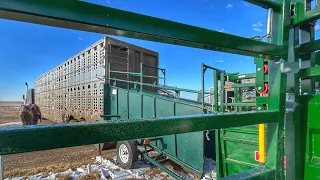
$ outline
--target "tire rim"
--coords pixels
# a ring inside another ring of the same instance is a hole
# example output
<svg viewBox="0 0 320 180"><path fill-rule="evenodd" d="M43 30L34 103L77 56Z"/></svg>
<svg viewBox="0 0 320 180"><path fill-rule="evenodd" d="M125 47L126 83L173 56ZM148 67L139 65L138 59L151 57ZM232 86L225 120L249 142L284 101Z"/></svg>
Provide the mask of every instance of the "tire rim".
<svg viewBox="0 0 320 180"><path fill-rule="evenodd" d="M119 148L119 155L120 159L123 163L127 163L129 159L129 152L127 147L123 144L121 144Z"/></svg>

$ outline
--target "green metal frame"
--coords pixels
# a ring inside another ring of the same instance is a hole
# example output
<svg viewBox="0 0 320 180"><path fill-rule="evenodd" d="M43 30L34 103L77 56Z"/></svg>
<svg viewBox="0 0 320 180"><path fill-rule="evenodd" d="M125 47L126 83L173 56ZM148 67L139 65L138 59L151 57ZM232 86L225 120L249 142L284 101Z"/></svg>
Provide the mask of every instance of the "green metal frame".
<svg viewBox="0 0 320 180"><path fill-rule="evenodd" d="M225 179L303 179L308 173L309 164L305 161L306 149L305 151L306 141L302 137L306 130L304 122L308 116L308 102L302 94L307 93L312 94L315 87L315 76L319 76L318 70L315 66L317 60L313 51L320 49L320 40L314 41L314 26L312 22L320 17L320 8L311 9L310 1L298 0L246 0L249 2L267 9L272 8L272 27L268 43L170 21L143 15L79 1L20 0L1 0L0 5L0 18L8 19L66 28L88 31L178 45L224 52L251 56L257 58L269 57L267 62L269 66L268 77L269 90L268 97L258 101L262 103L268 102L268 111L245 112L230 114L219 114L175 117L152 120L148 119L111 122L103 122L67 125L54 125L6 128L0 128L0 155L82 145L159 136L173 134L243 126L263 123L267 123L266 164L260 167L231 176L223 178ZM293 93L297 104L301 104L306 100L305 107L299 106L294 112L286 113L286 93ZM301 70L299 74L295 74L292 70L284 71L280 66L286 66L288 62L297 63L301 59ZM216 86L218 77L224 87L224 73L214 73L214 83ZM106 105L110 102L110 89L106 88L104 100ZM105 105L104 114L111 115L109 107ZM286 157L288 166L284 170L284 153ZM288 142L285 137L294 138L294 142ZM219 109L223 110L225 105L222 103ZM214 106L215 111L218 112L218 107ZM221 98L225 96L221 90ZM105 80L107 88L109 82ZM216 163L221 163L219 158ZM288 148L284 149L285 143ZM218 97L215 92L214 97Z"/></svg>

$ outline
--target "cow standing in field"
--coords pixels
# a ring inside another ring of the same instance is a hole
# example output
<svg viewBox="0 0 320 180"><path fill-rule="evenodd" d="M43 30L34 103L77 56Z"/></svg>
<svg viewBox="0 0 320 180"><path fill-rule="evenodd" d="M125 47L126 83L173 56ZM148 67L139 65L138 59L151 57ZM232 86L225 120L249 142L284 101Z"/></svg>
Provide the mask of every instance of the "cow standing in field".
<svg viewBox="0 0 320 180"><path fill-rule="evenodd" d="M19 117L22 123L22 125L31 125L32 123L33 118L33 114L29 107L27 106L29 105L21 105L20 109L19 110Z"/></svg>
<svg viewBox="0 0 320 180"><path fill-rule="evenodd" d="M33 115L33 119L31 123L31 125L36 125L38 124L38 120L40 120L41 123L42 121L41 116L41 112L39 107L35 104L29 104L29 107Z"/></svg>

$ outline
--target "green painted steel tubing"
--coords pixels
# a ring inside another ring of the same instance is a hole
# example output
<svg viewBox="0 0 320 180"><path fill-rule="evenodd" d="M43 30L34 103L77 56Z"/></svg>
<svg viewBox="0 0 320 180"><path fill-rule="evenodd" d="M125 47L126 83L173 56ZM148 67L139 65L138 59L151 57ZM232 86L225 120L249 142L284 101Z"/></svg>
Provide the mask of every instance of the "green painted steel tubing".
<svg viewBox="0 0 320 180"><path fill-rule="evenodd" d="M320 18L320 8L318 5L317 7L313 9L308 9L306 12L306 8L304 2L297 2L295 8L295 12L296 14L293 19L293 25L296 26L303 24L307 24L307 23L311 22Z"/></svg>
<svg viewBox="0 0 320 180"><path fill-rule="evenodd" d="M156 66L151 66L146 64L142 64L143 67L152 68L154 69L165 70L164 68L154 67Z"/></svg>
<svg viewBox="0 0 320 180"><path fill-rule="evenodd" d="M217 71L219 73L224 72L224 70L221 70L217 68L204 64L203 65L204 68L209 68L209 69Z"/></svg>
<svg viewBox="0 0 320 180"><path fill-rule="evenodd" d="M309 78L317 76L320 76L320 68L319 66L317 67L313 67L302 69L301 68L297 76L300 78L304 79L305 78Z"/></svg>
<svg viewBox="0 0 320 180"><path fill-rule="evenodd" d="M166 86L151 84L146 83L142 83L143 86L148 86L158 88L169 90L177 91L181 91L195 93L200 93L200 91L188 89L174 87ZM110 80L122 82L126 82L136 84L140 84L140 82L132 81L123 80L114 78L109 78ZM210 92L204 92L204 94L210 94Z"/></svg>
<svg viewBox="0 0 320 180"><path fill-rule="evenodd" d="M267 166L261 166L247 171L241 172L235 175L230 176L219 179L222 180L247 180L251 179L262 180L268 180L275 179L275 174L276 170Z"/></svg>
<svg viewBox="0 0 320 180"><path fill-rule="evenodd" d="M302 44L298 46L296 46L296 48L298 51L300 55L308 54L315 51L320 50L320 39L319 39L305 43Z"/></svg>
<svg viewBox="0 0 320 180"><path fill-rule="evenodd" d="M244 0L248 2L256 5L266 9L272 8L274 12L280 12L282 8L282 6L281 8L282 4L269 0Z"/></svg>
<svg viewBox="0 0 320 180"><path fill-rule="evenodd" d="M220 32L198 27L144 15L121 10L81 1L55 1L33 0L24 1L18 0L2 0L0 3L0 18L29 22L45 25L74 29L85 31L126 37L152 41L204 49L243 55L255 56L260 54L264 55L281 56L281 46L258 41L251 39Z"/></svg>
<svg viewBox="0 0 320 180"><path fill-rule="evenodd" d="M122 120L94 122L90 123L61 124L53 125L24 126L18 127L8 127L0 129L0 155L10 154L34 151L76 146L93 144L143 138L156 137L166 135L177 134L224 128L235 127L265 123L277 122L278 111L265 111L263 112L253 112L225 114L207 115L180 116L154 119Z"/></svg>
<svg viewBox="0 0 320 180"><path fill-rule="evenodd" d="M145 152L140 152L140 153L145 159L153 164L168 174L172 177L176 179L177 180L182 180L182 177L181 177L173 172L173 171L170 170L163 165L159 163L155 160L154 159L149 157Z"/></svg>

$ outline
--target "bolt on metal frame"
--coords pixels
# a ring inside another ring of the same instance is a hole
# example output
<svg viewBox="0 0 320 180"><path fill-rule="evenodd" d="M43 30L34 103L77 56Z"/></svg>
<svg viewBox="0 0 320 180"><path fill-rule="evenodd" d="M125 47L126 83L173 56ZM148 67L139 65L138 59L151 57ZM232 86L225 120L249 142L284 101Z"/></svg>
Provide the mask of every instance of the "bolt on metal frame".
<svg viewBox="0 0 320 180"><path fill-rule="evenodd" d="M90 144L149 137L189 132L199 131L264 123L269 123L267 127L266 146L267 158L263 166L222 179L284 179L284 169L283 164L285 143L292 148L286 148L287 164L291 165L286 170L286 179L300 179L303 173L300 167L304 160L300 157L301 141L295 134L301 132L301 122L299 117L286 112L286 93L291 93L295 97L295 101L299 104L300 86L301 92L311 94L314 82L313 76L320 75L310 58L313 52L320 49L320 44L319 40L314 41L314 26L311 22L319 18L320 7L310 10L310 0L278 0L274 2L269 0L246 0L264 8L273 8L270 43L263 42L197 27L143 15L79 1L54 1L32 0L25 1L15 0L2 0L0 4L0 17L8 19L79 30L109 34L165 43L250 56L260 58L269 55L269 78L268 110L259 112L244 112L233 114L224 114L202 115L191 117L173 117L154 120L144 119L140 120L120 121L116 123L105 122L70 125L62 125L30 127L16 127L0 128L0 155ZM301 59L301 70L299 74L282 71L279 64L287 66L289 62L296 63ZM284 142L284 129L286 120L286 133L295 139L294 143ZM108 102L108 90L105 90L105 102ZM312 79L302 79L306 74ZM224 77L222 73L220 77L222 83ZM294 114L299 113L298 107ZM71 136L61 136L66 133ZM188 128L182 124L189 124ZM224 97L223 91L220 97ZM175 128L166 129L170 126ZM301 34L299 38L299 30Z"/></svg>

